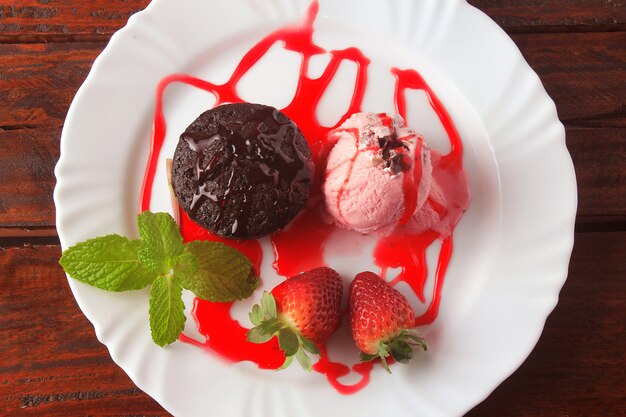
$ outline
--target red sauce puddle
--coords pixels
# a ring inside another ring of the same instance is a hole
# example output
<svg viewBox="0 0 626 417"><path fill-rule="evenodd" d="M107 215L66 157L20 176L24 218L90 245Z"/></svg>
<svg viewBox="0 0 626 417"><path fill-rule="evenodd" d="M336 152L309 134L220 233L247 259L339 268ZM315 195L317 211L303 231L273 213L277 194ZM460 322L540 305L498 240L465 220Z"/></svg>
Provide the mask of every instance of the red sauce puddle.
<svg viewBox="0 0 626 417"><path fill-rule="evenodd" d="M276 42L281 42L285 49L300 53L302 57L298 85L293 101L282 111L296 123L309 142L316 168L312 194L308 208L286 229L272 236L275 260L273 266L279 274L287 277L312 268L325 265L323 253L325 244L335 228L322 220L321 187L324 163L332 144L328 143L327 133L341 124L352 114L360 111L367 83L367 67L370 61L356 48L326 51L313 43L313 24L319 8L318 1L314 0L301 24L282 28L268 35L248 51L226 83L216 84L183 74L172 74L158 84L152 142L141 194L140 211L149 210L157 164L166 133L166 125L162 106L163 92L172 83L184 83L211 93L217 98L216 106L228 102L243 102L236 91L238 82L267 52ZM434 226L422 233L411 232L407 226L400 226L387 237L380 238L374 252L375 263L380 267L383 277L388 268L401 268L401 272L391 283L406 282L423 303L426 299L423 291L427 273L425 250L436 240L442 241L430 305L425 313L416 319L416 325L430 324L437 316L445 273L452 253L452 231L469 203L466 177L462 167L462 144L450 116L429 86L416 71L393 68L392 72L396 77L395 99L397 111L406 119L405 89L417 89L425 91L449 138L451 145L451 152L445 156L433 155L433 178L440 184L446 204L430 195L427 204L440 217ZM200 343L184 335L180 336L181 341L200 346L215 353L232 362L250 360L262 369L276 369L283 363L284 357L275 339L262 345L248 343L245 338L247 330L230 316L231 303L213 303L195 298L192 314L196 320L199 333L206 337L206 342ZM343 61L352 61L358 66L354 92L348 109L334 127L323 127L315 116L316 107ZM369 384L372 363L357 364L350 367L342 363L329 361L325 346L321 348L320 360L314 365L313 370L325 375L332 386L341 394L353 394ZM250 257L258 273L262 255L260 246L257 240L240 241L225 239L212 234L193 223L181 209L181 232L186 242L199 239L225 242ZM322 75L314 80L307 76L310 57L319 54L329 54L331 59ZM356 384L346 385L337 380L351 372L358 373L362 377Z"/></svg>

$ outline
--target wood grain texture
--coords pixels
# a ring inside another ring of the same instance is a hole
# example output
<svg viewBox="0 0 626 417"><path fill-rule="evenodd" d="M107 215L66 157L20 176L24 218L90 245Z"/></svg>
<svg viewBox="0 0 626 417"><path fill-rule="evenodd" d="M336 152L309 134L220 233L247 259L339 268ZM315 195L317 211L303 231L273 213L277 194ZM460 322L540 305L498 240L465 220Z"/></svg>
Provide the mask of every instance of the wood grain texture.
<svg viewBox="0 0 626 417"><path fill-rule="evenodd" d="M105 348L96 340L93 329L75 304L64 275L56 263L60 253L59 246L37 246L30 248L0 249L0 276L11 278L0 280L0 349L3 359L0 365L0 415L14 416L69 415L118 416L143 415L158 416L167 415L158 404L137 389L119 368L111 361ZM552 416L620 416L626 402L623 370L626 365L626 340L622 336L626 330L626 288L623 283L626 272L626 233L577 233L568 279L561 293L559 304L549 318L538 345L523 366L468 416L488 416L528 417L541 415Z"/></svg>
<svg viewBox="0 0 626 417"><path fill-rule="evenodd" d="M69 106L78 89L86 77L94 60L104 47L103 43L76 43L72 44L0 44L0 130L16 130L40 127L62 127Z"/></svg>
<svg viewBox="0 0 626 417"><path fill-rule="evenodd" d="M69 42L79 40L106 40L117 30L125 25L129 17L149 4L149 0L91 0L87 2L79 2L67 0L22 0L13 4L0 5L0 42L16 43L53 42ZM555 31L609 31L626 30L626 0L470 0L469 2L486 13L509 33L529 33Z"/></svg>
<svg viewBox="0 0 626 417"><path fill-rule="evenodd" d="M513 35L513 39L532 68L536 71L550 96L555 101L560 119L567 125L591 127L626 127L626 32L613 33L538 34L530 35Z"/></svg>
<svg viewBox="0 0 626 417"><path fill-rule="evenodd" d="M578 222L626 222L626 128L596 128L570 127L566 129L567 141L567 146L572 157L576 173L578 190ZM625 230L622 224L621 230Z"/></svg>
<svg viewBox="0 0 626 417"><path fill-rule="evenodd" d="M55 416L59 415L92 416L156 416L167 415L157 403L137 388L121 369L114 365L105 347L98 342L91 325L79 310L73 298L65 276L57 263L60 253L59 246L40 246L27 248L0 249L0 357L0 416Z"/></svg>
<svg viewBox="0 0 626 417"><path fill-rule="evenodd" d="M151 1L147 0L96 0L84 1L62 0L22 0L13 4L0 5L0 42L67 42L79 39L106 40L116 31L125 25L129 17L146 6Z"/></svg>
<svg viewBox="0 0 626 417"><path fill-rule="evenodd" d="M616 31L626 30L626 0L621 0L468 0L468 2L487 14L509 33L565 32Z"/></svg>
<svg viewBox="0 0 626 417"><path fill-rule="evenodd" d="M56 228L52 226L35 227L30 225L19 227L0 227L0 239L14 239L26 243L32 240L38 240L42 238L53 238L57 236ZM2 240L0 240L0 246L1 244ZM10 217L6 216L9 220Z"/></svg>
<svg viewBox="0 0 626 417"><path fill-rule="evenodd" d="M556 103L560 118L568 125L592 127L626 127L626 32L612 33L515 35L514 39L532 68L538 73L547 91ZM0 44L0 130L62 125L71 100L88 73L94 60L104 47L102 43L73 43L69 44Z"/></svg>
<svg viewBox="0 0 626 417"><path fill-rule="evenodd" d="M0 131L0 193L0 228L39 228L43 226L54 227L55 211L52 196L55 184L54 168L59 157L59 140L61 132L60 127L51 129L35 129Z"/></svg>

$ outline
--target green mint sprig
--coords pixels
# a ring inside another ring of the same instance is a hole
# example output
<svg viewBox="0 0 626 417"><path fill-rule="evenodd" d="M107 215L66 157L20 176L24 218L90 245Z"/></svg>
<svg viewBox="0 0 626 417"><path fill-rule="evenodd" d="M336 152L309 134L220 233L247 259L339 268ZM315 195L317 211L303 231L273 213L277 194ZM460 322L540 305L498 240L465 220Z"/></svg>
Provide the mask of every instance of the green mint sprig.
<svg viewBox="0 0 626 417"><path fill-rule="evenodd" d="M94 238L77 244L64 251L59 262L67 274L80 281L101 289L116 292L141 289L152 284L149 305L150 326L153 342L162 347L176 341L184 327L185 319L182 289L191 290L197 297L214 302L228 302L249 297L258 285L258 280L247 257L238 251L224 244L216 242L196 241L185 243L173 218L167 213L154 213L146 211L138 215L137 220L140 239L134 240L115 234Z"/></svg>

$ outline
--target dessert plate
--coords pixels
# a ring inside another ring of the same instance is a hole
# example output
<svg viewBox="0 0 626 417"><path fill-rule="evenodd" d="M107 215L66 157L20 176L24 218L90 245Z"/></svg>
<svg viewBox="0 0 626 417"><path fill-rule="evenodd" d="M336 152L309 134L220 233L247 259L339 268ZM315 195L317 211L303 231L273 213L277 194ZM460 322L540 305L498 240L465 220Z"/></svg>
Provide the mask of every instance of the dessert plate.
<svg viewBox="0 0 626 417"><path fill-rule="evenodd" d="M363 103L364 111L393 111L393 80L389 67L412 68L420 72L446 107L463 139L465 165L472 191L472 204L455 231L454 250L444 285L439 317L422 331L430 343L429 351L407 366L395 366L390 377L377 365L366 388L350 396L338 394L319 373L305 374L294 366L284 372L261 371L248 363L229 364L209 352L180 341L162 350L151 342L148 320L148 292L107 293L69 279L75 298L113 358L138 386L176 416L228 415L233 416L405 415L460 416L485 398L524 361L536 343L566 277L572 247L576 201L574 168L565 146L565 134L552 101L511 40L490 18L461 0L320 1L314 37L316 43L328 50L357 46L370 59L368 88ZM155 0L118 32L96 62L70 108L62 135L55 193L58 232L63 248L85 239L111 233L136 236L135 220L143 175L148 157L157 86L164 77L181 72L217 83L226 81L245 52L273 29L299 22L307 11L309 0L234 0L226 2ZM292 100L298 74L299 56L277 44L239 84L241 97L281 108ZM214 104L214 97L190 86L176 85L165 90L163 107L168 129L160 160L171 157L178 135L198 114ZM329 242L325 259L345 277L373 268L370 242L353 234ZM446 153L448 142L424 95L416 91L407 98L408 124L423 134L434 149ZM348 106L356 68L343 64L317 109L317 118L331 126ZM171 211L164 166L159 162L151 205L152 211ZM271 267L271 248L263 241L266 255L260 270L266 286L278 280ZM231 314L245 324L250 301L236 304ZM311 64L309 76L321 73L328 62L322 54ZM437 259L439 249L436 244L427 251L429 266ZM188 318L185 333L198 339L192 318ZM411 299L416 309L425 308L417 299ZM434 284L431 270L426 291ZM192 298L186 293L189 312Z"/></svg>

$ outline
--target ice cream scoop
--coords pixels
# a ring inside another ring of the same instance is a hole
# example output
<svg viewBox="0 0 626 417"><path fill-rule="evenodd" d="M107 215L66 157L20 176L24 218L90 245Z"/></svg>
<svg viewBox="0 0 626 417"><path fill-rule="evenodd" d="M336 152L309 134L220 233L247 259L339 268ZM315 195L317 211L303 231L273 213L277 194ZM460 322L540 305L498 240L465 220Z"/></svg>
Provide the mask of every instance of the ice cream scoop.
<svg viewBox="0 0 626 417"><path fill-rule="evenodd" d="M355 113L338 128L329 133L329 140L336 143L329 153L323 186L326 210L337 225L363 233L368 233L381 229L409 223L414 215L423 205L429 195L432 179L432 167L429 149L421 136L411 129L405 126L402 117L396 114L377 113Z"/></svg>

